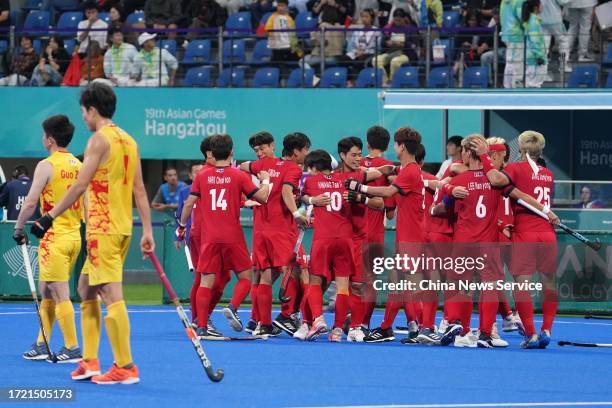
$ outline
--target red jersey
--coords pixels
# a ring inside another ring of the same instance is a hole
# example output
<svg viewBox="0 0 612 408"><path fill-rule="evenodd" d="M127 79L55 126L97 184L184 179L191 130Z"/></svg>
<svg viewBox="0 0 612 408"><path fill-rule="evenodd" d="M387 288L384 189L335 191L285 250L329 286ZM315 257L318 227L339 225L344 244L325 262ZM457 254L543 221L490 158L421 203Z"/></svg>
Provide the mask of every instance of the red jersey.
<svg viewBox="0 0 612 408"><path fill-rule="evenodd" d="M504 197L502 196L499 202L498 211L498 225L499 235L500 241L508 241L508 239L502 232L505 227L514 225L514 219L512 210L510 197Z"/></svg>
<svg viewBox="0 0 612 408"><path fill-rule="evenodd" d="M539 171L536 176L528 162L516 162L508 165L503 171L508 177L511 184L526 194L530 195L543 205L550 207L552 200L554 181L554 176L552 172L544 167L538 166ZM551 224L545 219L533 213L516 202L513 202L514 222L514 231L519 232L550 232L554 230Z"/></svg>
<svg viewBox="0 0 612 408"><path fill-rule="evenodd" d="M430 209L434 201L434 198L437 198L436 195L439 195L437 189L433 189L426 186L425 190L425 198L424 219L424 223L425 231L429 231L429 225L433 217L431 216ZM423 180L437 180L439 179L435 176L421 170L421 173Z"/></svg>
<svg viewBox="0 0 612 408"><path fill-rule="evenodd" d="M457 215L453 240L455 242L498 242L497 212L501 195L501 190L492 188L489 181L482 170L469 170L456 176L452 180L452 185L465 187L470 194L465 198L455 200L454 210Z"/></svg>
<svg viewBox="0 0 612 408"><path fill-rule="evenodd" d="M199 200L194 203L192 211L191 220L191 226L190 235L195 235L200 238L201 232L201 224L200 220L202 216L200 209ZM201 169L198 174L203 171L210 168L216 168L208 163L204 163L203 167ZM180 214L178 214L178 215L180 219ZM197 179L197 173L196 176ZM191 186L190 189L191 192Z"/></svg>
<svg viewBox="0 0 612 408"><path fill-rule="evenodd" d="M345 205L349 206L351 213L351 221L353 225L353 236L355 240L362 240L366 239L368 231L367 228L368 221L367 216L367 206L362 204L351 204L344 202ZM364 184L367 178L367 173L362 171L345 172L338 169L336 172L342 180L343 184L346 179L353 179L357 180L361 183Z"/></svg>
<svg viewBox="0 0 612 408"><path fill-rule="evenodd" d="M397 203L396 242L424 242L425 235L423 227L424 205L424 186L419 165L413 162L401 169L393 184L398 190L395 199Z"/></svg>
<svg viewBox="0 0 612 408"><path fill-rule="evenodd" d="M384 224L385 210L377 210L366 207L366 224L368 241L375 242L379 242L382 236L384 240ZM386 165L393 165L394 163L382 157L371 158L369 157L363 157L360 162L361 166L368 168L377 168ZM368 186L374 186L376 187L388 185L388 178L384 176L368 183ZM385 207L389 207L390 200L385 199Z"/></svg>
<svg viewBox="0 0 612 408"><path fill-rule="evenodd" d="M455 218L454 217L454 212L453 208L449 208L446 214L434 217L426 215L428 218L426 225L427 231L445 234L453 234ZM433 205L436 205L442 202L443 195L438 189L434 195ZM463 164L462 160L456 160L445 171L441 179L442 180L450 176L451 166L456 163ZM426 212L429 212L428 207Z"/></svg>
<svg viewBox="0 0 612 408"><path fill-rule="evenodd" d="M325 207L321 206L314 206L314 229L313 240L331 238L347 238L352 239L353 235L353 226L351 220L351 209L344 199L343 194L346 190L344 186L344 178L342 174L338 173L333 173L329 175L321 173L308 177L304 182L303 194L313 197L323 194L329 195L331 199L331 203Z"/></svg>
<svg viewBox="0 0 612 408"><path fill-rule="evenodd" d="M239 243L244 242L244 234L240 222L240 210L242 193L250 198L259 190L254 184L249 175L238 169L227 167L210 167L199 171L192 185L191 194L199 197L198 206L200 213L198 220L201 225L202 243Z"/></svg>

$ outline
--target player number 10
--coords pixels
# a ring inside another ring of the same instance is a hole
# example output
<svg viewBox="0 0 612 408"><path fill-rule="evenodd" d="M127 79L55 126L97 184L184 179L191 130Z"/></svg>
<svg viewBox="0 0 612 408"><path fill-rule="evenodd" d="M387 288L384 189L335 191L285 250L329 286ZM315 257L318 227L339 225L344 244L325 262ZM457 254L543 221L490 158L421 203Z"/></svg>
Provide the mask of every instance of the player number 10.
<svg viewBox="0 0 612 408"><path fill-rule="evenodd" d="M331 199L331 203L326 206L326 210L331 212L332 211L340 211L342 207L342 196L340 192L335 191L331 193L330 197ZM324 194L329 195L329 192Z"/></svg>

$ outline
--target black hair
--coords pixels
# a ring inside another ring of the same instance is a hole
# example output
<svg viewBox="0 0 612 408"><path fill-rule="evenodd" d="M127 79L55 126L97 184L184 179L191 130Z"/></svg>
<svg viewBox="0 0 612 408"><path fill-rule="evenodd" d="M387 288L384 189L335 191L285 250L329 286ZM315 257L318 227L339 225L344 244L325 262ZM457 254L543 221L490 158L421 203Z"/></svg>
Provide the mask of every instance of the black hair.
<svg viewBox="0 0 612 408"><path fill-rule="evenodd" d="M85 11L87 10L94 9L99 12L99 8L97 2L93 0L89 0L82 3L81 8Z"/></svg>
<svg viewBox="0 0 612 408"><path fill-rule="evenodd" d="M108 34L111 38L115 33L121 33L123 36L123 32L121 27L119 26L111 26L111 28L109 30Z"/></svg>
<svg viewBox="0 0 612 408"><path fill-rule="evenodd" d="M503 144L504 144L506 151L505 150L504 162L509 162L511 154L510 147L508 143L504 142Z"/></svg>
<svg viewBox="0 0 612 408"><path fill-rule="evenodd" d="M402 127L397 130L394 135L394 141L399 145L404 145L407 151L412 155L416 155L418 147L421 144L422 138L419 132L412 128L408 127Z"/></svg>
<svg viewBox="0 0 612 408"><path fill-rule="evenodd" d="M540 0L526 0L523 4L521 12L521 19L523 23L525 23L529 21L531 14L535 12L533 11L536 9L540 6Z"/></svg>
<svg viewBox="0 0 612 408"><path fill-rule="evenodd" d="M426 150L424 145L423 144L419 144L416 150L415 157L416 162L419 164L420 164L424 161L426 154Z"/></svg>
<svg viewBox="0 0 612 408"><path fill-rule="evenodd" d="M53 138L58 146L63 148L68 146L72 140L75 128L66 115L55 115L46 119L42 124L43 129L47 137Z"/></svg>
<svg viewBox="0 0 612 408"><path fill-rule="evenodd" d="M265 131L261 131L253 135L249 138L249 144L251 148L254 148L261 145L268 144L268 145L274 142L274 138L273 137L269 132Z"/></svg>
<svg viewBox="0 0 612 408"><path fill-rule="evenodd" d="M324 150L319 149L311 152L306 156L305 160L305 164L306 168L314 168L319 171L332 170L332 165L331 156Z"/></svg>
<svg viewBox="0 0 612 408"><path fill-rule="evenodd" d="M165 176L169 171L174 170L175 172L177 171L176 167L172 166L169 166L165 168L163 173L164 175Z"/></svg>
<svg viewBox="0 0 612 408"><path fill-rule="evenodd" d="M454 135L447 140L446 145L450 144L454 144L457 148L460 148L461 147L461 143L463 139L461 136L455 135Z"/></svg>
<svg viewBox="0 0 612 408"><path fill-rule="evenodd" d="M403 9L399 8L396 8L393 13L392 18L399 17L405 18L406 17L406 13Z"/></svg>
<svg viewBox="0 0 612 408"><path fill-rule="evenodd" d="M361 140L357 137L351 136L352 137L347 137L340 140L337 145L338 153L341 154L343 153L346 154L350 151L352 147L356 146L357 147L361 150L363 148L363 144Z"/></svg>
<svg viewBox="0 0 612 408"><path fill-rule="evenodd" d="M59 36L53 36L49 38L49 43L52 39L56 42L60 48L64 48L64 39Z"/></svg>
<svg viewBox="0 0 612 408"><path fill-rule="evenodd" d="M288 0L277 0L277 4L282 3L288 5Z"/></svg>
<svg viewBox="0 0 612 408"><path fill-rule="evenodd" d="M390 139L390 135L387 129L381 126L371 126L367 131L366 136L368 144L371 148L376 149L383 151L387 150Z"/></svg>
<svg viewBox="0 0 612 408"><path fill-rule="evenodd" d="M13 170L13 171L12 175L15 180L21 176L29 176L29 172L26 166L24 165L17 165Z"/></svg>
<svg viewBox="0 0 612 408"><path fill-rule="evenodd" d="M200 150L205 159L207 158L207 152L210 151L211 151L210 142L211 137L209 136L203 139L200 145Z"/></svg>
<svg viewBox="0 0 612 408"><path fill-rule="evenodd" d="M232 139L229 135L225 134L215 135L210 137L210 147L213 157L217 160L224 160L228 159L232 151L233 147L233 143Z"/></svg>
<svg viewBox="0 0 612 408"><path fill-rule="evenodd" d="M110 9L115 8L119 14L120 16L119 21L124 21L125 19L125 15L124 17L125 12L123 7L122 7L121 3L117 3L112 6L111 6L109 10L110 12Z"/></svg>
<svg viewBox="0 0 612 408"><path fill-rule="evenodd" d="M283 140L283 150L282 152L283 156L291 156L294 150L300 150L304 148L310 148L311 142L307 135L304 134L304 133L298 132L287 134Z"/></svg>
<svg viewBox="0 0 612 408"><path fill-rule="evenodd" d="M116 107L116 96L112 88L106 84L94 82L90 84L81 92L80 99L80 105L84 107L87 111L90 107L94 107L102 117L109 119L113 117Z"/></svg>

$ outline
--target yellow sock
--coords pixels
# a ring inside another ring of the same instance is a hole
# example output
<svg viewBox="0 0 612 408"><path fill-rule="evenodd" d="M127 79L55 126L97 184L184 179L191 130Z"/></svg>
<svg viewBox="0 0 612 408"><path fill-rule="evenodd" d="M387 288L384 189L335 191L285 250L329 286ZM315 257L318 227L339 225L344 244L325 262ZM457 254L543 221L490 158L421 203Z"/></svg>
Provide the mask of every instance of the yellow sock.
<svg viewBox="0 0 612 408"><path fill-rule="evenodd" d="M51 341L51 333L55 320L55 302L51 299L43 299L40 304L40 313L43 326L47 337L47 341ZM44 343L44 338L40 329L37 340L38 345Z"/></svg>
<svg viewBox="0 0 612 408"><path fill-rule="evenodd" d="M105 318L105 326L110 342L115 362L119 367L123 367L132 363L132 359L130 345L130 325L126 306L124 301L119 301L107 306L108 313Z"/></svg>
<svg viewBox="0 0 612 408"><path fill-rule="evenodd" d="M83 358L86 360L97 359L100 339L101 325L101 309L99 301L95 300L89 300L81 303L81 326L83 346Z"/></svg>
<svg viewBox="0 0 612 408"><path fill-rule="evenodd" d="M66 348L71 349L78 346L78 342L76 332L75 315L73 306L71 301L68 300L55 305L55 314L64 338L64 344Z"/></svg>

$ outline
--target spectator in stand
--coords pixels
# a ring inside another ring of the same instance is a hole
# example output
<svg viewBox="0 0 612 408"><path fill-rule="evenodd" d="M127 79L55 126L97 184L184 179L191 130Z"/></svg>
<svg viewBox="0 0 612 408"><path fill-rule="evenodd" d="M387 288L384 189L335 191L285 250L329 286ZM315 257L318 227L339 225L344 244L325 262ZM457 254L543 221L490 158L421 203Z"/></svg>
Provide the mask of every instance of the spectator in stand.
<svg viewBox="0 0 612 408"><path fill-rule="evenodd" d="M180 0L147 0L144 11L145 13L145 20L147 28L160 29L178 29L178 24L182 17ZM176 33L169 33L167 37L172 39L176 38Z"/></svg>
<svg viewBox="0 0 612 408"><path fill-rule="evenodd" d="M443 8L441 0L421 0L420 11L419 27L442 27L443 19Z"/></svg>
<svg viewBox="0 0 612 408"><path fill-rule="evenodd" d="M387 85L397 69L408 62L418 60L416 49L415 37L416 29L414 23L404 10L399 8L394 11L392 23L385 27L388 31L385 33L382 47L383 53L374 57L372 61L372 66L382 68L384 72L384 81ZM385 67L389 65L389 74L388 76Z"/></svg>
<svg viewBox="0 0 612 408"><path fill-rule="evenodd" d="M522 19L526 36L526 88L540 88L545 80L547 73L547 57L541 22L539 16L541 9L541 0L526 0L522 7Z"/></svg>
<svg viewBox="0 0 612 408"><path fill-rule="evenodd" d="M142 87L169 86L173 86L178 65L176 58L166 50L156 47L155 42L156 34L144 33L137 38L141 49L134 59L134 68L132 75L135 81L134 85Z"/></svg>
<svg viewBox="0 0 612 408"><path fill-rule="evenodd" d="M392 16L396 9L400 9L404 10L407 14L411 18L413 22L418 22L420 18L420 12L421 0L381 0L381 5L390 4L390 9L388 14L386 20L385 26L389 24L392 20Z"/></svg>
<svg viewBox="0 0 612 408"><path fill-rule="evenodd" d="M249 6L249 10L251 15L251 27L258 27L263 17L266 13L270 13L276 10L275 2L271 0L252 0Z"/></svg>
<svg viewBox="0 0 612 408"><path fill-rule="evenodd" d="M186 11L186 19L191 22L189 27L194 29L224 26L227 18L227 11L223 8L214 0L191 0L188 5ZM199 36L198 33L190 32L186 36L187 40L191 40Z"/></svg>
<svg viewBox="0 0 612 408"><path fill-rule="evenodd" d="M120 4L116 4L110 8L109 13L110 22L109 27L109 37L111 31L115 31L117 30L122 31L125 24L125 18L123 9Z"/></svg>
<svg viewBox="0 0 612 408"><path fill-rule="evenodd" d="M107 36L108 24L102 20L98 18L98 6L95 1L89 0L84 5L86 20L79 22L78 27L77 40L80 44L78 50L78 54L85 54L91 41L97 41L99 46L102 48L106 48L107 44Z"/></svg>
<svg viewBox="0 0 612 408"><path fill-rule="evenodd" d="M580 62L589 62L594 60L588 54L588 45L590 39L594 7L597 5L597 0L570 0L566 7L568 10L569 26L568 35L570 52L573 47L577 36L578 36L578 45L577 60Z"/></svg>
<svg viewBox="0 0 612 408"><path fill-rule="evenodd" d="M10 75L0 79L0 86L10 86L21 85L31 77L34 69L39 59L33 47L31 38L27 36L22 36L20 42L21 48L18 53L13 55L10 67Z"/></svg>
<svg viewBox="0 0 612 408"><path fill-rule="evenodd" d="M562 7L567 4L570 0L542 0L542 11L540 16L542 24L542 29L544 36L547 56L550 49L551 41L554 35L559 54L559 69L569 73L573 70L569 62L570 50L567 32L562 16L563 12Z"/></svg>
<svg viewBox="0 0 612 408"><path fill-rule="evenodd" d="M10 4L9 0L0 0L0 27L9 27L10 25ZM2 34L3 36L7 34Z"/></svg>
<svg viewBox="0 0 612 408"><path fill-rule="evenodd" d="M111 86L132 86L133 82L131 77L133 70L134 59L138 53L136 49L133 45L124 42L124 38L123 34L118 28L110 32L112 44L104 56L104 72L107 79L106 83Z"/></svg>
<svg viewBox="0 0 612 408"><path fill-rule="evenodd" d="M486 67L488 69L489 77L489 82L493 83L495 79L494 76L493 66L495 62L495 49L491 49L483 53L480 58L482 67ZM498 34L498 44L497 55L498 63L505 60L505 56L506 50L505 44L502 40L500 34ZM497 25L499 25L499 9L495 9L493 17L490 21L487 26L489 28L493 28Z"/></svg>
<svg viewBox="0 0 612 408"><path fill-rule="evenodd" d="M339 62L347 64L349 71L349 75L352 77L356 76L358 72L368 64L370 59L380 50L380 33L377 31L354 31L349 34L347 45L347 50L346 54L338 58ZM376 17L376 13L373 9L369 8L363 10L360 16L359 23L350 28L357 28L376 29L373 23Z"/></svg>
<svg viewBox="0 0 612 408"><path fill-rule="evenodd" d="M372 21L372 25L377 25L377 20L379 9L379 0L355 0L355 5L352 17L352 21L355 22L360 21L362 12L367 9L374 9L375 17Z"/></svg>
<svg viewBox="0 0 612 408"><path fill-rule="evenodd" d="M584 185L580 191L580 202L574 206L574 208L589 209L598 209L605 208L605 204L603 200L597 199L592 199L592 193L591 189L588 185Z"/></svg>
<svg viewBox="0 0 612 408"><path fill-rule="evenodd" d="M446 147L447 158L441 165L436 176L440 180L444 174L449 166L455 161L461 159L461 143L463 139L461 136L456 135L451 137L447 140Z"/></svg>
<svg viewBox="0 0 612 408"><path fill-rule="evenodd" d="M481 27L480 14L473 9L471 9L466 12L463 28L466 30L457 34L455 38L455 43L457 46L457 61L454 68L455 72L457 72L461 63L463 63L465 67L479 64L481 56L491 48L493 47L493 43L492 39L488 34L481 31L477 31ZM469 29L476 29L472 31Z"/></svg>
<svg viewBox="0 0 612 408"><path fill-rule="evenodd" d="M307 7L313 14L313 15L318 17L320 26L323 22L332 26L337 25L345 25L347 17L352 16L354 11L355 5L354 0L308 0Z"/></svg>
<svg viewBox="0 0 612 408"><path fill-rule="evenodd" d="M31 85L36 86L45 86L49 85L56 86L60 86L67 68L70 63L71 58L66 49L62 37L51 37L45 51L41 56L38 64L33 70Z"/></svg>
<svg viewBox="0 0 612 408"><path fill-rule="evenodd" d="M152 208L158 211L174 212L177 209L179 200L179 192L187 185L183 182L178 180L177 170L173 167L168 167L164 172L164 178L165 182L159 188L151 203Z"/></svg>
<svg viewBox="0 0 612 408"><path fill-rule="evenodd" d="M13 171L13 180L6 183L0 188L0 207L4 207L7 212L7 220L17 220L19 213L32 184L27 168L23 165L17 165ZM37 204L37 209L30 220L37 220L40 216L40 212Z"/></svg>
<svg viewBox="0 0 612 408"><path fill-rule="evenodd" d="M219 5L227 10L228 15L234 14L238 12L242 7L246 7L249 5L248 4L247 0L216 0Z"/></svg>
<svg viewBox="0 0 612 408"><path fill-rule="evenodd" d="M276 10L266 22L265 28L268 33L268 46L272 51L271 61L274 63L283 63L289 61L298 61L300 58L300 51L297 46L297 38L295 32L274 32L270 30L295 29L295 22L289 14L288 0L278 0Z"/></svg>
<svg viewBox="0 0 612 408"><path fill-rule="evenodd" d="M92 40L87 51L86 56L82 61L81 66L81 80L80 85L83 86L97 79L104 79L104 56L101 48L97 41Z"/></svg>
<svg viewBox="0 0 612 408"><path fill-rule="evenodd" d="M463 9L462 14L465 18L469 10L475 11L481 23L490 21L493 17L498 11L500 4L500 0L469 0L467 3L467 7Z"/></svg>

